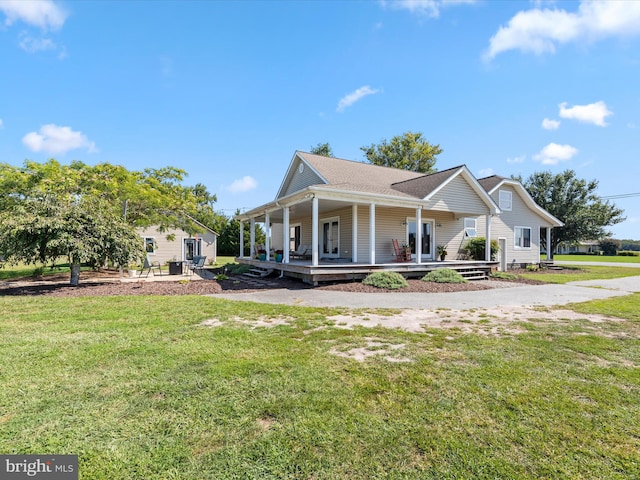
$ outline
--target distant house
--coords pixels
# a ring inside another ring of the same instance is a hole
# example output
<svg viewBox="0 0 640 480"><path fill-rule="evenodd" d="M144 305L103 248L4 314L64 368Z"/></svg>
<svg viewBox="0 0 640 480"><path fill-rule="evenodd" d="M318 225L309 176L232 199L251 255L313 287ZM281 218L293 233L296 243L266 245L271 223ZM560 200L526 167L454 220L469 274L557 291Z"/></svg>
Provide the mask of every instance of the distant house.
<svg viewBox="0 0 640 480"><path fill-rule="evenodd" d="M168 229L161 232L155 227L150 227L138 230L139 235L143 238L148 258L152 261L159 261L162 265L169 261L183 261L192 260L194 256L207 256L207 263L216 261L217 243L217 233L201 224L198 224L205 232L192 235L180 229Z"/></svg>
<svg viewBox="0 0 640 480"><path fill-rule="evenodd" d="M587 241L571 242L563 242L559 243L556 249L555 253L560 254L574 254L576 253L593 254L601 252L600 242L596 240L585 240Z"/></svg>
<svg viewBox="0 0 640 480"><path fill-rule="evenodd" d="M497 266L502 269L540 261L540 229L545 226L548 231L563 224L535 203L519 182L495 176L477 180L464 164L431 174L418 173L296 151L290 163L274 201L247 211L237 217L242 222L250 222L252 232L256 222L264 224L267 232L266 261L273 260L273 254L281 250L283 266L276 267L286 272L296 270L285 265L305 265L315 270L322 266L365 267L371 270L383 265L391 269L402 270L396 263L397 257L393 243L404 243L410 251L410 264L425 265L437 261L439 246L446 246L448 262L467 260L462 253L465 244L472 236L498 240L501 248ZM254 264L254 234L251 251L239 252L238 262ZM309 247L305 256L292 258L291 252L299 253L300 245ZM487 248L486 262L491 262Z"/></svg>

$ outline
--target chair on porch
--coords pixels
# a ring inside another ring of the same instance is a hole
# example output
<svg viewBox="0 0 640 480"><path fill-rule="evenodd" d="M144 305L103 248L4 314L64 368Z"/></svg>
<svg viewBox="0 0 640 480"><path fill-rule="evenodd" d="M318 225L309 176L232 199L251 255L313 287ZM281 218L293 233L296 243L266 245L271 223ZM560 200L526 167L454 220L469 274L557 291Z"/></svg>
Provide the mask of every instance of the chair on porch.
<svg viewBox="0 0 640 480"><path fill-rule="evenodd" d="M296 250L291 252L290 253L290 259L304 259L309 257L310 255L311 247L307 245L300 244Z"/></svg>
<svg viewBox="0 0 640 480"><path fill-rule="evenodd" d="M396 256L395 261L398 262L407 262L411 260L411 252L406 248L400 246L397 239L392 239L393 248Z"/></svg>

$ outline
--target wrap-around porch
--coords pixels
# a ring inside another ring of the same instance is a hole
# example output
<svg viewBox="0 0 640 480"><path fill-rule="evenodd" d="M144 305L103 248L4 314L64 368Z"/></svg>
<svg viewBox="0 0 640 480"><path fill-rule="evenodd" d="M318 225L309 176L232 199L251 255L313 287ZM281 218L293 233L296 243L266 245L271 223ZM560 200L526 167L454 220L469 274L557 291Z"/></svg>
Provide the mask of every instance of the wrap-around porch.
<svg viewBox="0 0 640 480"><path fill-rule="evenodd" d="M298 198L283 199L237 217L240 222L239 254L236 261L253 267L279 271L284 275L300 278L307 282L360 279L375 271L390 270L399 272L406 276L421 276L436 268L448 267L459 270L485 274L492 268L497 268L499 262L491 261L489 247L484 261L470 261L462 254L464 245L469 238L477 236L476 219L482 216L485 238L491 238L491 211L485 208L481 212L475 206L467 212L452 212L448 209L424 208L422 202L393 199L365 203L361 199L337 198L335 193L326 198L308 193ZM399 261L393 246L400 244L409 251L405 261ZM265 244L256 245L256 229L260 223L265 233ZM249 223L249 241L247 250L245 236L246 222ZM439 261L443 250L445 261ZM301 246L306 255L300 255Z"/></svg>

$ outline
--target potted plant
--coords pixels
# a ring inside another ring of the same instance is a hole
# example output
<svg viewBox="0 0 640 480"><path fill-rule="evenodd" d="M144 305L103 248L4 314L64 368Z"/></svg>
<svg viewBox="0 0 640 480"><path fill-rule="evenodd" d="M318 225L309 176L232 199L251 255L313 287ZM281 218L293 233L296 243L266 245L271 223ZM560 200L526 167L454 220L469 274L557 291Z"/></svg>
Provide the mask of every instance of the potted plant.
<svg viewBox="0 0 640 480"><path fill-rule="evenodd" d="M438 245L437 248L437 252L439 257L441 261L444 261L448 253L446 249L447 249L447 246L445 245Z"/></svg>
<svg viewBox="0 0 640 480"><path fill-rule="evenodd" d="M283 258L283 250L276 250L275 253L275 261L278 262L282 262Z"/></svg>
<svg viewBox="0 0 640 480"><path fill-rule="evenodd" d="M266 250L264 249L259 249L258 252L258 259L262 261L266 260Z"/></svg>

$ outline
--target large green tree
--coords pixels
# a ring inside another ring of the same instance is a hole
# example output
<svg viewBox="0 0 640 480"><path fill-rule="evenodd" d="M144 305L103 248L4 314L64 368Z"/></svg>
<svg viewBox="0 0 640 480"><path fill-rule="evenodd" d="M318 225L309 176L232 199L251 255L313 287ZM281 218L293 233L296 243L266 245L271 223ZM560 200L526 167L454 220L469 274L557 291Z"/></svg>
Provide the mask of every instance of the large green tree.
<svg viewBox="0 0 640 480"><path fill-rule="evenodd" d="M566 170L555 175L548 171L534 173L524 181L518 177L514 177L520 181L537 204L546 210L564 223L564 227L556 227L552 231L550 252L554 251L560 242L573 242L592 239L599 239L611 235L605 228L624 221L623 211L610 202L602 200L596 193L598 186L598 180L588 181L578 178L574 170ZM542 243L545 248L550 248L546 244L546 235L542 235Z"/></svg>
<svg viewBox="0 0 640 480"><path fill-rule="evenodd" d="M423 138L422 133L407 132L402 135L394 136L389 143L385 138L378 145L374 144L361 147L369 163L376 165L383 166L424 173L431 173L436 171L435 165L437 160L436 156L443 152L439 145L433 145Z"/></svg>
<svg viewBox="0 0 640 480"><path fill-rule="evenodd" d="M120 265L139 259L138 251L130 242L142 244L142 239L135 234L135 227L156 225L162 230L173 227L196 233L203 230L193 219L202 203L216 200L201 187L195 188L182 185L186 171L172 167L139 171L130 171L123 167L106 163L91 166L78 161L63 165L53 159L43 163L26 161L22 168L0 163L0 236L4 240L0 245L0 253L10 262L25 262L29 263L55 261L60 257L68 257L72 268L71 282L78 282L73 273L79 270L79 263L99 264L107 260ZM30 225L20 217L31 219Z"/></svg>

